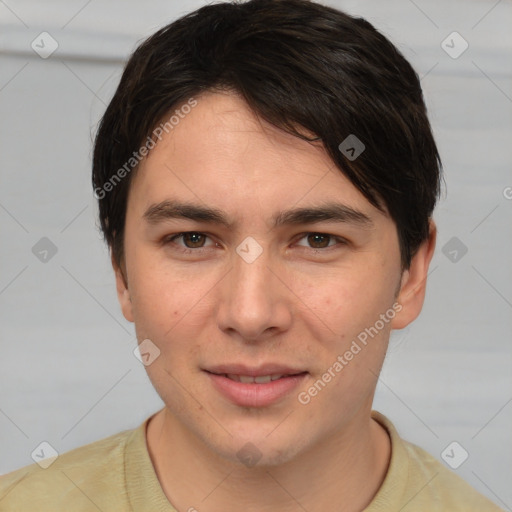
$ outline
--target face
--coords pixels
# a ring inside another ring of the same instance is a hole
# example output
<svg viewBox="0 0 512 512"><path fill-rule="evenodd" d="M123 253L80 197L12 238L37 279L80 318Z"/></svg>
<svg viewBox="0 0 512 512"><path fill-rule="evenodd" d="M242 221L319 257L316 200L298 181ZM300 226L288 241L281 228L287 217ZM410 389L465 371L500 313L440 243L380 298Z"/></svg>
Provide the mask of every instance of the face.
<svg viewBox="0 0 512 512"><path fill-rule="evenodd" d="M254 117L237 95L208 93L197 98L197 105L152 149L132 180L128 201L124 245L127 288L116 265L118 295L126 319L134 322L139 343L149 338L161 353L147 368L148 375L174 421L217 454L237 462L248 441L257 447L262 463L274 464L286 462L327 438L340 435L359 421L367 422L378 375L383 361L391 328L402 328L420 312L425 274L432 248L420 249L409 271L402 274L396 226L387 214L375 209L332 163L318 142L313 145L283 132Z"/></svg>

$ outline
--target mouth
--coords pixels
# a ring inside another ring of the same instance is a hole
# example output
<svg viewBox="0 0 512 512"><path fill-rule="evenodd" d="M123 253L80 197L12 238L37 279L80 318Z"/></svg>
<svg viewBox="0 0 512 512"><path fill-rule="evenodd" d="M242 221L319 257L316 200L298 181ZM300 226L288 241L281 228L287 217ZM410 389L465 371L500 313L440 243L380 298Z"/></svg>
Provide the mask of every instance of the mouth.
<svg viewBox="0 0 512 512"><path fill-rule="evenodd" d="M256 384L264 384L280 379L284 377L289 377L291 374L281 374L261 375L254 377L249 375L227 374L219 374L236 382Z"/></svg>
<svg viewBox="0 0 512 512"><path fill-rule="evenodd" d="M307 376L309 372L298 369L293 369L275 365L257 368L242 367L238 365L231 365L203 370L209 378L217 392L234 404L246 407L264 407L280 401L290 394Z"/></svg>

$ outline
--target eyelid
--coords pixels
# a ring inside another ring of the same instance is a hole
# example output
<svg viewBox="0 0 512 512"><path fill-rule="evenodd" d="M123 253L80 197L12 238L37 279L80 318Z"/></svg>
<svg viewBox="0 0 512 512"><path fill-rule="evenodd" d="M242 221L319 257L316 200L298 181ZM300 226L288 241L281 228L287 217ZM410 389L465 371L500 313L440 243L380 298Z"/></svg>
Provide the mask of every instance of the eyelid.
<svg viewBox="0 0 512 512"><path fill-rule="evenodd" d="M343 245L347 245L349 242L345 238L335 235L328 233L313 231L302 233L299 235L297 235L295 245L299 241L311 235L320 235L328 237L337 242L337 243L328 246L324 248L318 248L310 247L306 245L299 245L299 247L305 247L308 249L316 251L322 251L324 252L330 249L336 248L336 246Z"/></svg>
<svg viewBox="0 0 512 512"><path fill-rule="evenodd" d="M181 249L185 251L197 251L201 250L209 249L218 244L213 238L212 236L207 233L199 231L183 231L185 232L176 233L171 235L165 236L162 240L162 245L171 244L176 244ZM180 239L180 237L183 242L183 236L192 233L201 235L208 239L210 239L213 243L213 245L199 247L197 248L191 248L176 243L176 240Z"/></svg>

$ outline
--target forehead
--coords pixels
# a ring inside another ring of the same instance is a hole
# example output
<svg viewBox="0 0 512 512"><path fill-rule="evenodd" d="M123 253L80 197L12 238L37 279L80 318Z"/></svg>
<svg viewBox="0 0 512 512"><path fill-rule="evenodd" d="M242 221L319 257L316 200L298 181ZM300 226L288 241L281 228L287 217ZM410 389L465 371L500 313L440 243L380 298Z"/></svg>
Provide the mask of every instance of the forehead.
<svg viewBox="0 0 512 512"><path fill-rule="evenodd" d="M240 97L233 93L208 93L195 98L198 104L179 117L179 121L167 133L163 133L161 139L142 162L131 184L129 203L136 203L141 210L151 204L173 197L211 205L224 205L226 210L257 212L275 205L276 209L322 201L337 201L362 210L378 212L341 172L330 159L320 142L310 143L276 128L254 114ZM315 135L304 132L308 137Z"/></svg>

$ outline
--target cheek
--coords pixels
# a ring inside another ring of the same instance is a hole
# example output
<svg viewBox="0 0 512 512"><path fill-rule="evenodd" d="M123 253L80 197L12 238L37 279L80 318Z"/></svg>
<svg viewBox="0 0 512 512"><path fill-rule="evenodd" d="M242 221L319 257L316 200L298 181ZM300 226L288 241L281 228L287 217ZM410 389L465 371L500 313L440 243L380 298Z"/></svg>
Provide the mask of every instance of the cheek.
<svg viewBox="0 0 512 512"><path fill-rule="evenodd" d="M323 390L318 392L318 405L322 404L328 409L334 403L338 405L331 410L333 419L357 407L361 400L369 399L374 389L376 379L385 357L391 326L391 321L395 313L393 308L395 284L399 277L391 272L383 272L379 262L373 266L369 265L357 272L352 268L348 271L338 272L326 279L302 281L301 293L308 299L304 301L316 314L304 310L308 316L302 318L312 326L317 325L321 336L315 337L311 345L311 353L320 358L315 366L314 386ZM374 275L374 279L369 279L368 275Z"/></svg>
<svg viewBox="0 0 512 512"><path fill-rule="evenodd" d="M164 285L163 281L154 280L154 276L149 274L145 276L142 274L133 279L131 292L132 296L132 305L135 325L140 335L151 339L156 343L160 340L165 333L171 330L173 326L183 315L183 310L184 304L180 302L176 293Z"/></svg>
<svg viewBox="0 0 512 512"><path fill-rule="evenodd" d="M185 272L160 266L140 265L131 275L132 304L136 335L139 342L145 339L151 340L160 350L160 357L145 368L156 389L164 390L169 386L174 387L169 373L181 381L184 376L197 369L195 363L201 352L201 341L208 329L208 323L211 319L214 294L212 288L214 284L209 279L187 276Z"/></svg>
<svg viewBox="0 0 512 512"><path fill-rule="evenodd" d="M201 302L199 298L204 297L208 289L207 283L192 276L188 276L179 270L159 261L152 264L150 258L140 257L134 259L130 272L130 289L135 325L148 330L156 337L164 341L167 333L171 333L180 324L180 329L184 327L183 318L189 314L196 314L201 308Z"/></svg>
<svg viewBox="0 0 512 512"><path fill-rule="evenodd" d="M393 304L394 292L398 278L391 272L385 272L381 269L376 268L372 271L370 265L358 272L353 269L339 272L331 276L323 276L309 277L296 282L296 294L313 314L309 315L312 322L325 325L331 334L339 335L344 341L355 336L362 330L372 325L378 320L380 315L386 312ZM375 275L370 280L367 275Z"/></svg>

